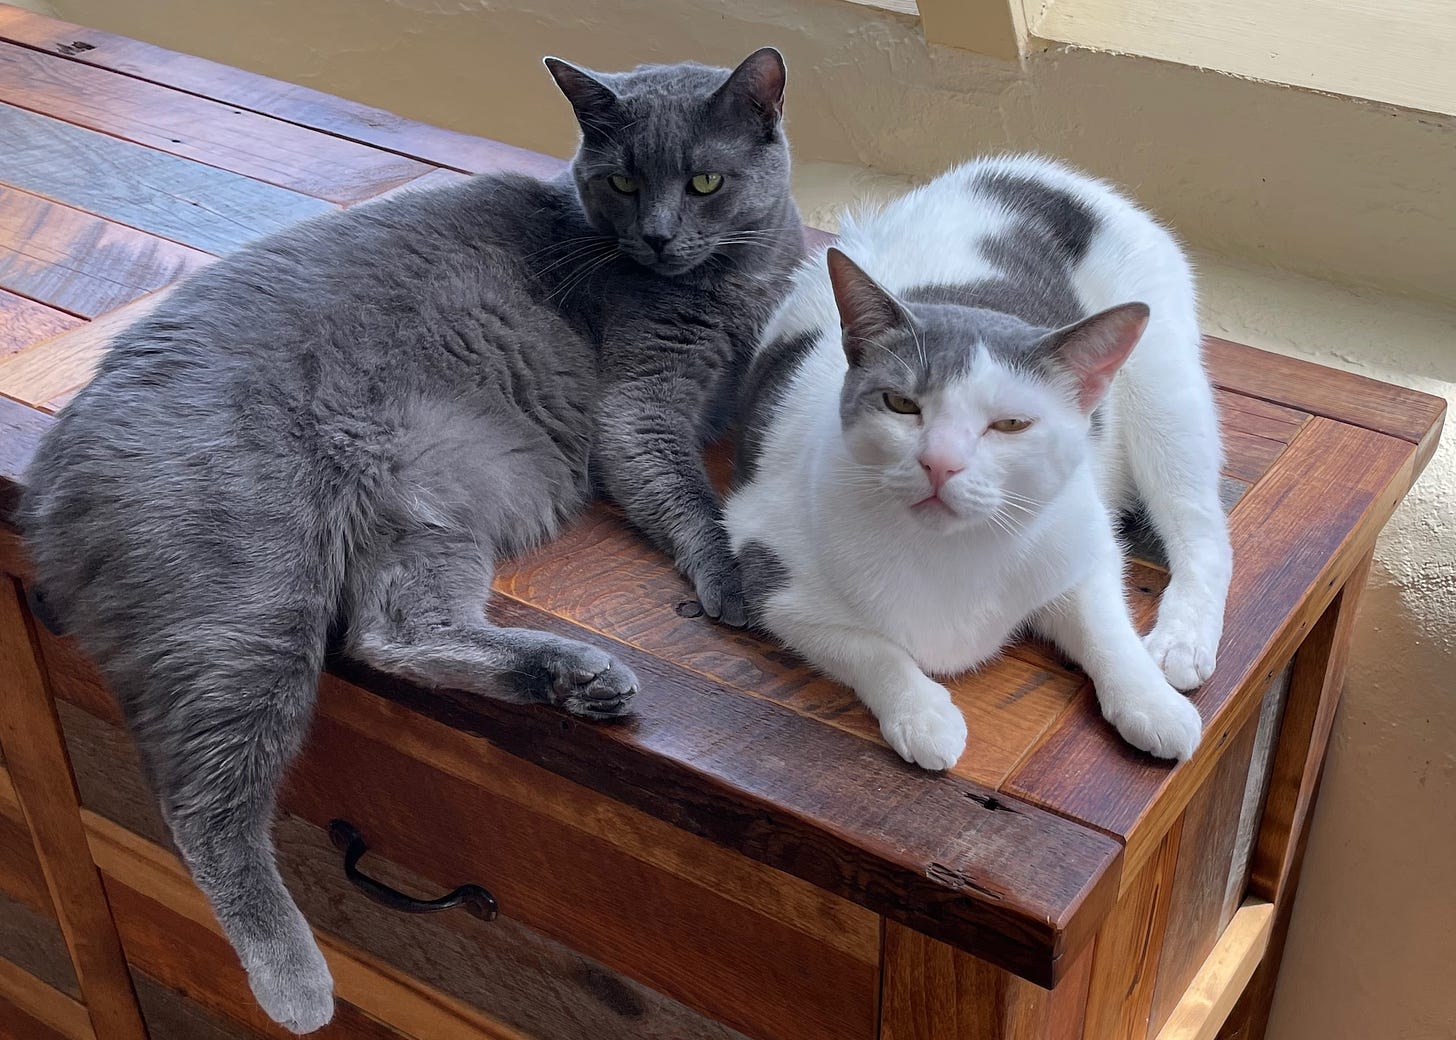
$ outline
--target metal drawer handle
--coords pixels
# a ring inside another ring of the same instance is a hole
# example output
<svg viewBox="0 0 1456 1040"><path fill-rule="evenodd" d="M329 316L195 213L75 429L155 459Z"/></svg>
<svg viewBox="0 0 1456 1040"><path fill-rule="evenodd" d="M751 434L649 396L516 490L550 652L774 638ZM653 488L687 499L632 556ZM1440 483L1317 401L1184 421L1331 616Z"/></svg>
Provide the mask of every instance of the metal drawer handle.
<svg viewBox="0 0 1456 1040"><path fill-rule="evenodd" d="M368 851L368 846L359 830L345 820L335 819L329 823L329 835L334 846L344 853L344 872L349 881L371 899L389 908L409 913L430 913L460 906L477 918L491 922L498 916L498 902L489 891L477 885L466 884L435 900L421 900L413 898L359 871L357 864Z"/></svg>

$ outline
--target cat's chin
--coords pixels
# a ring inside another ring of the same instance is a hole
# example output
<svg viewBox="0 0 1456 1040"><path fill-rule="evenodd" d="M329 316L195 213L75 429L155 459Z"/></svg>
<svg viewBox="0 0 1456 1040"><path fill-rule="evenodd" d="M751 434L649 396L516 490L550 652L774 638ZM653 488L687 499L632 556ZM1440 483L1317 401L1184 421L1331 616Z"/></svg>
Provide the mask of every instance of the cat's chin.
<svg viewBox="0 0 1456 1040"><path fill-rule="evenodd" d="M928 497L915 502L909 506L910 514L924 527L935 532L950 532L974 524L976 517L967 517L938 497Z"/></svg>

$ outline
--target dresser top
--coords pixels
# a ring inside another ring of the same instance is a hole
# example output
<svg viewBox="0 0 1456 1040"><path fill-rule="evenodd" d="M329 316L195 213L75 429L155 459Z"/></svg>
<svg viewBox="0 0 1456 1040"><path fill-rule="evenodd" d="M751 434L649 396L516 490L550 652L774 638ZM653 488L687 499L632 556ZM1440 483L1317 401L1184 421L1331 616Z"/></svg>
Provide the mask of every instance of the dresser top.
<svg viewBox="0 0 1456 1040"><path fill-rule="evenodd" d="M1205 722L1205 741L1192 760L1174 769L1128 748L1099 717L1086 678L1042 644L1018 643L996 664L951 684L971 730L965 757L949 775L929 775L898 760L854 696L757 636L711 624L667 561L602 504L560 539L500 569L491 613L500 623L554 630L612 646L643 680L631 719L594 726L547 708L509 706L449 691L427 691L339 660L332 669L367 692L392 699L655 816L801 878L1044 985L1053 985L1210 772L1222 748L1257 709L1261 694L1356 566L1433 452L1445 411L1441 399L1213 338L1205 344L1227 442L1223 484L1236 560L1217 674L1192 697ZM0 282L0 520L13 511L23 471L52 416L87 381L111 333L147 311L172 283L250 240L313 214L483 171L555 174L561 160L411 121L326 94L0 5ZM1150 550L1129 571L1129 594L1140 623L1149 623L1166 576Z"/></svg>

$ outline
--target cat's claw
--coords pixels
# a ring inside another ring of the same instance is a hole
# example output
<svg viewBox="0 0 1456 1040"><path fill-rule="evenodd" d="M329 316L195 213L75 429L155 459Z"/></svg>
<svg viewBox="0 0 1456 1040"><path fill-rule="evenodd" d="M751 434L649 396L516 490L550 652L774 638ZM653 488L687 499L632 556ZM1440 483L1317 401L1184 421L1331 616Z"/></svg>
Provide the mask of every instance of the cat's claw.
<svg viewBox="0 0 1456 1040"><path fill-rule="evenodd" d="M639 688L638 680L629 668L605 652L588 644L565 641L552 650L544 663L552 683L552 700L573 714L596 719L613 718L626 713Z"/></svg>
<svg viewBox="0 0 1456 1040"><path fill-rule="evenodd" d="M1128 743L1158 758L1185 761L1190 758L1201 742L1202 722L1199 712L1190 701L1170 688L1164 687L1164 695L1143 698L1138 705L1108 716L1109 720Z"/></svg>
<svg viewBox="0 0 1456 1040"><path fill-rule="evenodd" d="M886 715L881 721L881 733L888 744L907 761L933 771L946 770L954 766L964 752L968 731L963 715L951 700L947 690L927 678L927 683L938 691L938 695L915 697L917 703Z"/></svg>
<svg viewBox="0 0 1456 1040"><path fill-rule="evenodd" d="M297 943L294 949L280 953L275 951L247 966L249 984L260 1006L270 1018L290 1031L298 1034L311 1033L329 1023L334 1015L334 983L328 966L310 934L304 941Z"/></svg>
<svg viewBox="0 0 1456 1040"><path fill-rule="evenodd" d="M1170 619L1158 623L1144 639L1144 645L1171 685L1178 690L1192 690L1202 685L1213 673L1216 661L1218 636L1197 631L1196 626Z"/></svg>

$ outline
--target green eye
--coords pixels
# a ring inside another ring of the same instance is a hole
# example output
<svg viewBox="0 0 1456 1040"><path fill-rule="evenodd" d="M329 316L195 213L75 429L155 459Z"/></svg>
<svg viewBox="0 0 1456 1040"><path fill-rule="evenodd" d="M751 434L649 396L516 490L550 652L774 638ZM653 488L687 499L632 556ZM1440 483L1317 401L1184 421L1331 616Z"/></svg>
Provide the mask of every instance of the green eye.
<svg viewBox="0 0 1456 1040"><path fill-rule="evenodd" d="M716 173L701 173L690 179L688 187L691 193L704 196L712 194L721 188L724 182L723 175Z"/></svg>
<svg viewBox="0 0 1456 1040"><path fill-rule="evenodd" d="M638 181L634 178L621 174L614 174L609 176L608 180L613 189L622 194L630 195L636 193L639 189Z"/></svg>
<svg viewBox="0 0 1456 1040"><path fill-rule="evenodd" d="M989 429L1002 433L1019 433L1030 427L1033 421L1029 419L1002 419L990 423Z"/></svg>
<svg viewBox="0 0 1456 1040"><path fill-rule="evenodd" d="M913 400L902 395L886 392L883 396L884 403L889 410L898 414L913 415L920 414L921 410L919 405Z"/></svg>

